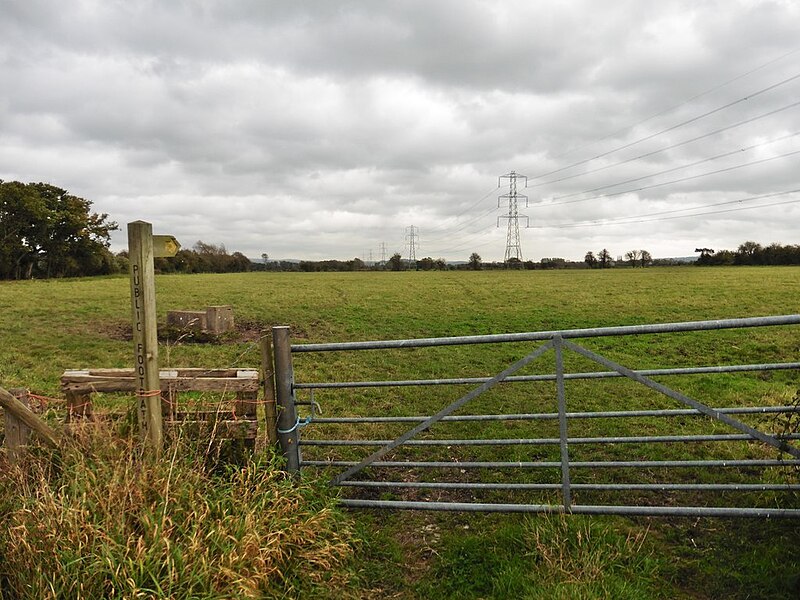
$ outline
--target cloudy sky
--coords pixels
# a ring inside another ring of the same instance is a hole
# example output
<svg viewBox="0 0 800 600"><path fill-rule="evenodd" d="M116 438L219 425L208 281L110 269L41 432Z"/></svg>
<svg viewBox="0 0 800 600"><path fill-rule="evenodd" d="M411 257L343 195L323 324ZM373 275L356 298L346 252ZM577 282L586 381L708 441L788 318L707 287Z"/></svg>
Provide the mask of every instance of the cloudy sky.
<svg viewBox="0 0 800 600"><path fill-rule="evenodd" d="M735 249L742 241L800 243L800 123L800 4L794 0L575 0L552 2L525 0L281 1L255 0L0 0L0 180L46 181L88 199L123 227L112 238L115 251L126 247L125 223L139 219L152 222L156 233L173 234L187 247L200 240L257 257L265 252L275 258L381 258L383 252L408 254L407 231L413 225L419 234L416 255L464 261L475 250L486 260L503 259L507 234L509 179L497 178L512 171L528 177L517 182L521 249L524 260L555 256L576 259L606 246L614 256L643 247L657 257L692 255L697 246Z"/></svg>

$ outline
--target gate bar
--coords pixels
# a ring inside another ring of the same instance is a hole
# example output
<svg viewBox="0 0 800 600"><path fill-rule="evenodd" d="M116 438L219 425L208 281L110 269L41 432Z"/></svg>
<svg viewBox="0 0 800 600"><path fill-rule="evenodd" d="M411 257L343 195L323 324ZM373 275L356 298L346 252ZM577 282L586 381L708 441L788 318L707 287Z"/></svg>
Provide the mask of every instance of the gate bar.
<svg viewBox="0 0 800 600"><path fill-rule="evenodd" d="M313 352L408 348L509 342L542 341L550 340L556 335L561 335L563 339L685 332L800 324L800 314L788 315L670 323L562 330L508 334L501 334L377 341L330 343L291 345L291 352Z"/></svg>
<svg viewBox="0 0 800 600"><path fill-rule="evenodd" d="M607 437L587 437L567 438L566 443L571 444L664 443L691 442L752 441L752 436L745 434L700 434L694 435ZM410 440L405 443L406 446L473 446L516 445L556 445L561 443L561 438L521 438L473 439L446 439ZM392 440L301 440L299 445L308 446L382 446L388 444ZM800 440L800 434L776 435L778 440Z"/></svg>
<svg viewBox="0 0 800 600"><path fill-rule="evenodd" d="M333 483L338 484L372 463L406 441L415 436L446 416L450 414L483 393L493 388L507 377L535 360L553 347L553 342L549 341L518 361L517 361L489 381L476 388L404 434L386 446L372 454L360 462L334 478Z"/></svg>
<svg viewBox="0 0 800 600"><path fill-rule="evenodd" d="M655 391L659 392L671 398L700 411L713 419L720 421L739 431L750 435L766 444L774 447L795 457L800 459L800 449L794 447L783 441L779 441L774 437L763 433L729 416L719 412L685 395L675 391L646 377L637 374L633 371L598 354L566 340L565 346L575 352L606 367L617 371Z"/></svg>
<svg viewBox="0 0 800 600"><path fill-rule="evenodd" d="M530 461L508 462L476 461L453 462L447 461L377 461L362 465L356 461L336 460L301 460L300 466L339 467L359 466L359 470L365 466L380 467L425 468L539 468L560 468L562 463L555 461ZM800 460L760 459L749 459L733 460L690 460L682 461L674 460L652 461L570 461L570 467L577 468L658 468L711 467L800 466ZM338 484L342 481L335 480L331 483Z"/></svg>
<svg viewBox="0 0 800 600"><path fill-rule="evenodd" d="M560 505L504 504L401 501L346 499L339 499L340 506L356 508L383 508L417 510L475 512L506 512L562 514L623 515L691 517L699 516L710 517L796 518L800 516L800 509L752 508L684 507L650 506L579 505L574 505L567 511Z"/></svg>
<svg viewBox="0 0 800 600"><path fill-rule="evenodd" d="M800 484L700 484L658 483L653 484L639 483L599 484L587 484L571 483L571 489L576 490L601 491L628 491L632 490L653 491L720 491L743 492L781 491L800 491ZM340 486L369 488L406 488L439 489L532 491L541 490L557 490L561 488L561 483L533 483L435 482L375 481L348 480L341 483Z"/></svg>
<svg viewBox="0 0 800 600"><path fill-rule="evenodd" d="M361 381L341 382L312 382L295 384L295 389L322 389L367 388L421 386L468 384L478 384L488 381L491 377L471 377L467 378L412 380ZM634 370L638 374L648 376L734 373L743 372L785 370L800 369L800 362L791 362L787 363L773 363L738 365L652 369ZM620 378L625 376L615 371L601 372L569 373L564 374L564 379L589 379ZM557 375L551 374L536 375L513 376L506 378L505 383L544 381L554 381Z"/></svg>
<svg viewBox="0 0 800 600"><path fill-rule="evenodd" d="M569 419L590 418L652 417L673 416L698 416L704 414L695 409L650 409L634 411L613 411L571 412L565 413ZM509 420L553 420L558 418L558 413L519 413L517 414L459 415L443 417L442 422L482 421ZM314 418L314 424L363 423L417 422L426 420L429 416L385 417L360 417ZM771 407L739 407L715 408L716 411L725 414L768 414L800 412L800 406L786 405Z"/></svg>

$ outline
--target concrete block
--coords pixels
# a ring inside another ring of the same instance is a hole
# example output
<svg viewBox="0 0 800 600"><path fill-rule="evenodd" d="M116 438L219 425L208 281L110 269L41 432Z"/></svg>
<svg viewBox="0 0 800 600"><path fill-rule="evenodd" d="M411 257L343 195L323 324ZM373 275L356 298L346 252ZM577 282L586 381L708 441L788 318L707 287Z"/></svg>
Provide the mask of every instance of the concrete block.
<svg viewBox="0 0 800 600"><path fill-rule="evenodd" d="M212 333L217 334L228 332L234 330L234 319L232 307L228 305L224 306L211 306L206 308L206 326L208 331Z"/></svg>
<svg viewBox="0 0 800 600"><path fill-rule="evenodd" d="M186 331L203 331L207 329L207 313L204 311L167 311L167 326Z"/></svg>

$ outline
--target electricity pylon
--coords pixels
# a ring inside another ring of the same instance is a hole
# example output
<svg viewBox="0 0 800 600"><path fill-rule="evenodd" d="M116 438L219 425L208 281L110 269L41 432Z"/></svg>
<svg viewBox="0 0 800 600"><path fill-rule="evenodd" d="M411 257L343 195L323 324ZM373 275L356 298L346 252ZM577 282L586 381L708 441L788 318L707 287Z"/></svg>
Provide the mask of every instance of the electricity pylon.
<svg viewBox="0 0 800 600"><path fill-rule="evenodd" d="M498 217L498 228L500 224L500 219L508 219L507 238L504 261L508 265L510 260L514 259L521 263L523 259L521 249L519 229L519 217L526 218L526 228L529 224L529 220L527 216L518 214L518 203L520 199L524 200L526 208L528 205L528 196L517 194L517 179L524 179L527 188L527 177L516 173L514 170L509 173L498 178L498 187L500 187L502 179L509 179L509 192L498 197L498 209L504 200L508 202L508 215L503 215Z"/></svg>
<svg viewBox="0 0 800 600"><path fill-rule="evenodd" d="M416 251L418 244L419 229L412 225L406 228L406 241L408 245L408 259L411 266L416 265Z"/></svg>

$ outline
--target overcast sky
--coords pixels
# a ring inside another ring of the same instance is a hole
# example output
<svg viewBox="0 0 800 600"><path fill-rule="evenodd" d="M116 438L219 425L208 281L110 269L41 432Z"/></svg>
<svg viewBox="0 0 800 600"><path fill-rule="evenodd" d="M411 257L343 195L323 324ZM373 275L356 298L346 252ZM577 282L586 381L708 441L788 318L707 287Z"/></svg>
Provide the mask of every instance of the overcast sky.
<svg viewBox="0 0 800 600"><path fill-rule="evenodd" d="M465 260L475 250L487 261L504 257L508 216L508 178L498 187L498 176L514 171L529 177L518 181L520 224L520 244L524 260L555 256L576 259L606 246L614 257L642 247L657 257L693 255L696 247L735 249L742 241L800 243L800 191L800 164L800 103L800 46L800 2L793 0L597 0L549 2L526 0L281 1L0 0L0 179L52 183L88 200L122 226L113 236L113 250L126 248L125 223L139 219L152 222L156 233L174 234L186 248L200 240L257 257L266 252L273 258L381 258L381 248L408 256L407 227L418 228L417 256Z"/></svg>

